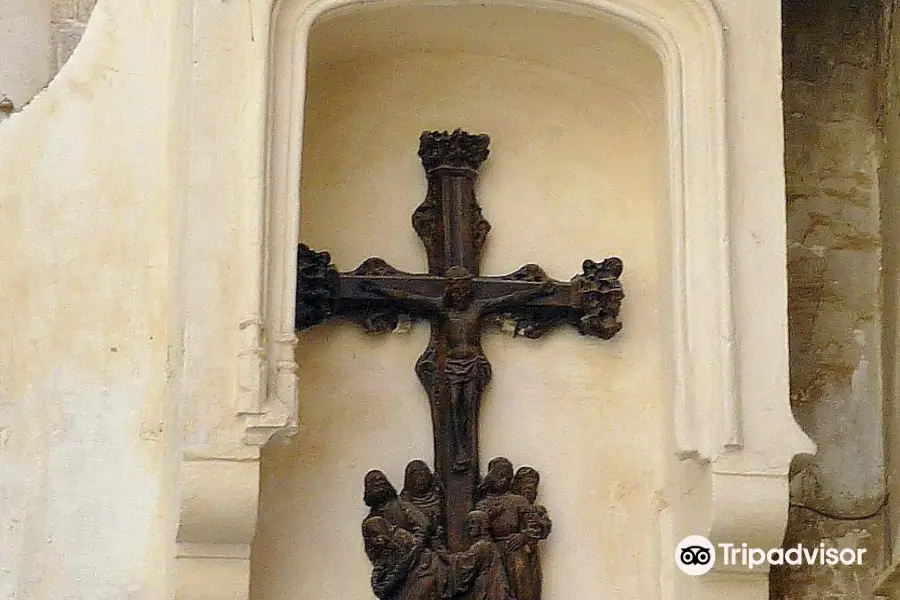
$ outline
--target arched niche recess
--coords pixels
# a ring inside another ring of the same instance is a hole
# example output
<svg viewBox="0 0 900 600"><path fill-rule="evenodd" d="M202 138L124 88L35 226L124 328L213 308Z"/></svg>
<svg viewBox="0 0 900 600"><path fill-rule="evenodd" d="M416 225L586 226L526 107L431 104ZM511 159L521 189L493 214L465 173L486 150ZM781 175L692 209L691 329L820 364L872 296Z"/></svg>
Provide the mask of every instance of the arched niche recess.
<svg viewBox="0 0 900 600"><path fill-rule="evenodd" d="M700 0L684 0L673 4L659 0L579 1L565 2L499 3L496 8L513 12L568 15L575 23L591 23L616 38L655 51L662 68L663 121L666 140L666 193L660 200L666 219L668 301L672 307L670 346L675 445L682 456L710 456L720 447L741 446L740 413L734 387L733 326L730 311L730 257L726 185L724 107L724 51L720 25L712 5ZM274 7L267 129L265 210L260 212L255 234L261 241L256 262L262 267L249 288L247 318L242 327L248 356L238 402L245 414L249 442L259 444L295 421L296 371L292 282L301 213L300 186L308 69L315 66L317 48L308 51L314 23L327 26L351 15L401 9L405 3L331 0L309 3L285 0ZM520 31L505 39L497 28L482 37L480 50L576 73L593 82L616 76L624 89L643 89L633 74L591 72L590 55L616 60L603 52L605 37L588 37L596 47L567 67L560 63L580 49L561 41L567 52L554 48L551 36ZM408 36L368 34L369 25L359 25L333 38L318 60L344 63L362 48L376 53L372 57L418 52L460 50L459 42L477 43L471 31L454 37L454 28L415 24ZM721 414L715 427L699 427L693 414L709 403ZM479 8L477 3L429 3L425 10L443 9L456 16ZM264 354L268 366L260 376L252 365ZM701 371L691 368L691 361L712 366ZM619 68L629 68L620 56Z"/></svg>
<svg viewBox="0 0 900 600"><path fill-rule="evenodd" d="M658 588L653 555L659 528L653 497L665 476L668 449L664 330L668 311L659 310L668 263L667 160L664 71L654 48L613 22L545 8L472 4L448 6L395 6L327 13L310 28L299 203L300 239L316 248L327 248L340 270L350 270L373 254L411 273L425 271L424 251L410 225L410 215L425 195L424 180L416 153L421 130L463 128L492 135L491 154L479 178L479 199L491 225L481 272L503 275L532 260L563 281L578 273L582 260L618 254L628 265L629 300L627 334L610 345L588 340L569 329L532 343L493 332L484 338L495 376L481 409L482 465L498 454L535 467L544 474L543 502L554 507L555 532L544 548L546 596L565 598L587 589L612 590L633 581L644 598ZM332 324L303 333L297 349L300 432L285 444L271 444L262 454L260 516L252 559L251 599L278 600L295 595L324 598L367 597L370 569L359 536L361 482L367 469L382 468L399 487L406 462L419 458L433 462L428 403L412 368L427 343L428 326L418 324L409 335L368 337L351 324ZM647 558L618 571L608 552L609 540L625 538L634 535L631 547Z"/></svg>

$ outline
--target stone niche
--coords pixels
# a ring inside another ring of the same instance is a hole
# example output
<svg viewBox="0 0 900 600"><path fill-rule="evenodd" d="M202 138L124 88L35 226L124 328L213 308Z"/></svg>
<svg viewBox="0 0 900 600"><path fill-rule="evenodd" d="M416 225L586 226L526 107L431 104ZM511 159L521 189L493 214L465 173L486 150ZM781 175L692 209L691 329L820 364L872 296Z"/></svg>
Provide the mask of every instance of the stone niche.
<svg viewBox="0 0 900 600"><path fill-rule="evenodd" d="M508 274L527 262L538 262L556 279L567 280L580 271L583 259L618 255L625 261L625 331L610 343L582 337L573 329L560 329L535 342L493 332L483 341L495 374L482 405L480 428L482 468L495 455L533 466L543 474L541 498L553 513L554 531L544 548L547 599L629 589L644 599L657 589L658 498L671 441L667 440L665 350L672 315L662 300L668 259L665 101L662 66L654 50L632 34L606 21L542 9L470 5L401 7L360 10L321 18L311 30L300 195L300 239L315 249L328 249L339 269L347 271L374 254L405 271L426 272L425 250L410 224L410 216L425 194L424 176L417 154L420 131L458 127L492 136L491 155L482 169L478 190L485 217L493 224L482 263L483 274ZM429 401L412 370L428 339L428 324L416 325L409 334L369 337L351 323L321 326L301 335L297 351L300 415L299 433L285 445L272 444L263 451L259 528L253 552L252 599L374 597L369 586L370 569L360 538L362 480L367 469L382 468L400 489L405 463L419 457L433 463Z"/></svg>
<svg viewBox="0 0 900 600"><path fill-rule="evenodd" d="M271 56L265 306L260 318L269 385L246 429L250 437L270 429L251 424L275 414L299 423L295 437L278 437L262 450L258 525L250 557L251 599L373 597L360 532L363 474L382 468L399 489L405 464L413 459L433 460L428 403L412 369L428 338L427 324L379 337L366 336L351 324L327 324L294 338L291 282L296 241L330 252L339 270L350 270L372 255L406 271L423 272L426 255L409 221L426 188L416 151L420 131L459 128L492 136L491 155L481 171L477 194L492 228L482 264L482 274L505 274L528 262L539 262L554 279L570 279L584 259L618 255L625 261L624 331L607 343L561 329L535 342L492 331L483 340L495 374L483 402L480 421L481 465L498 454L542 472L540 499L555 520L553 534L543 545L545 599L585 596L628 598L765 598L767 573L719 570L694 580L674 569L674 545L689 533L766 547L780 543L787 506L787 467L793 453L810 448L790 416L787 401L783 317L751 328L777 351L739 365L771 376L764 391L741 383L735 337L752 324L732 303L735 267L732 262L726 164L724 43L716 10L704 1L510 4L284 3L275 9ZM783 243L780 269L759 268L764 253L755 253L755 274L771 278L774 311L783 292ZM746 394L765 396L748 409L741 402ZM782 238L777 219L766 225Z"/></svg>

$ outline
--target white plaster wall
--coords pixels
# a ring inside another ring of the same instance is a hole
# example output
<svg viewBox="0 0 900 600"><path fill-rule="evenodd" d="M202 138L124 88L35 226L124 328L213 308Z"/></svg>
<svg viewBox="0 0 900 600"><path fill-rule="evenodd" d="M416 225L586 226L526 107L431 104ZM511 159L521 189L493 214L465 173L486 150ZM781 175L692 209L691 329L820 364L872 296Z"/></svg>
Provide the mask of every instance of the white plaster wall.
<svg viewBox="0 0 900 600"><path fill-rule="evenodd" d="M569 280L586 257L622 256L626 266L625 330L611 343L581 337L574 331L558 331L537 342L491 333L484 342L495 373L481 412L482 465L498 454L542 472L542 498L554 520L554 533L544 546L546 599L611 594L623 599L658 596L656 507L668 445L668 407L662 339L666 309L661 306L661 273L667 261L664 118L661 67L652 51L617 30L596 24L579 28L579 19L480 6L477 21L436 9L367 15L363 37L378 38L379 22L389 23L396 39L408 40L406 23L441 24L444 36L429 38L444 49L447 40L495 38L505 54L516 54L515 32L532 18L541 19L541 37L570 36L569 51L538 57L554 66L487 54L391 51L352 38L337 46L331 32L356 28L335 18L314 35L305 127L301 204L301 239L316 249L328 249L340 270L348 270L375 254L401 269L422 272L426 265L422 246L410 225L410 216L425 194L424 178L416 153L421 130L461 127L492 135L491 155L482 170L478 192L486 216L493 225L483 263L484 274L503 274L536 260L556 279ZM407 460L433 458L428 402L412 368L428 341L428 325L417 325L411 334L369 338L348 324L304 332L298 348L301 432L286 445L271 444L263 454L259 531L253 548L252 599L370 597L369 570L358 528L366 512L361 500L363 473L372 468L384 469L399 488ZM608 53L580 53L582 37L592 34ZM328 49L350 47L361 55L328 63Z"/></svg>
<svg viewBox="0 0 900 600"><path fill-rule="evenodd" d="M181 130L170 104L174 83L170 51L174 47L175 1L136 4L127 0L103 0L84 42L84 49L53 84L30 105L0 126L0 280L4 281L0 357L0 598L12 600L155 600L169 596L176 493L172 442L176 438L169 391L170 315L170 199L177 188L173 133Z"/></svg>

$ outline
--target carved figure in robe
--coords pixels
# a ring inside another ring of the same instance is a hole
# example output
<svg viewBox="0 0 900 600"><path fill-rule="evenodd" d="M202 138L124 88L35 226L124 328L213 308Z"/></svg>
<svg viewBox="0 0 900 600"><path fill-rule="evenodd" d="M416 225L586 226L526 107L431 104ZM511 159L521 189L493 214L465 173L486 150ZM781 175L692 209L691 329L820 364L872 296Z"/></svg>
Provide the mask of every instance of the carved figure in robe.
<svg viewBox="0 0 900 600"><path fill-rule="evenodd" d="M492 298L475 299L472 274L464 267L456 266L447 269L443 297L435 298L384 287L368 281L362 286L365 290L406 304L412 309L436 315L442 337L447 342L443 373L449 392L452 432L455 453L454 470L463 471L471 464L473 455L474 425L481 396L492 375L491 367L481 346L481 318L488 313L541 296L552 294L556 287L553 282L545 282L534 289L518 291ZM433 380L429 386L433 387L441 383ZM437 373L434 366L427 370Z"/></svg>
<svg viewBox="0 0 900 600"><path fill-rule="evenodd" d="M396 489L381 470L371 470L366 475L364 481L364 503L370 508L369 517L382 516L390 523L411 532L426 536L430 527L430 523L426 515L412 504L399 498Z"/></svg>
<svg viewBox="0 0 900 600"><path fill-rule="evenodd" d="M373 591L380 600L441 600L446 597L446 591L448 583L448 566L435 552L426 547L425 539L420 535L413 534L389 522L385 517L373 516L365 519L362 526L366 552L373 566L371 581Z"/></svg>
<svg viewBox="0 0 900 600"><path fill-rule="evenodd" d="M484 496L476 505L476 509L486 512L489 517L491 535L501 553L509 582L511 596L517 600L523 597L533 598L534 576L530 569L530 551L527 546L532 540L531 533L526 529L523 514L532 507L526 498L511 491L513 476L513 464L505 457L496 457L489 462L488 471L479 487Z"/></svg>
<svg viewBox="0 0 900 600"><path fill-rule="evenodd" d="M363 534L365 551L373 565L372 586L376 596L382 600L437 600L446 594L449 566L441 551L442 545L434 536L435 530L429 518L413 504L398 497L396 489L379 469L367 472L364 481L364 502L370 509L369 514L363 522Z"/></svg>
<svg viewBox="0 0 900 600"><path fill-rule="evenodd" d="M452 558L454 580L456 596L464 600L515 600L510 595L509 585L501 553L491 536L489 516L483 511L474 510L468 513L466 521L469 546L467 550L454 554Z"/></svg>
<svg viewBox="0 0 900 600"><path fill-rule="evenodd" d="M382 516L390 523L415 535L421 536L429 547L436 546L439 550L442 545L436 537L436 528L427 515L410 502L399 498L395 488L381 470L372 470L366 474L364 482L364 502L370 508L369 517Z"/></svg>
<svg viewBox="0 0 900 600"><path fill-rule="evenodd" d="M522 511L520 518L520 532L527 536L521 552L515 555L516 564L514 568L520 575L518 583L517 600L540 600L542 587L542 570L538 545L538 541L547 538L551 531L552 523L547 514L546 508L535 503L540 479L539 473L531 467L522 466L516 472L511 485L511 492L525 498L530 506Z"/></svg>
<svg viewBox="0 0 900 600"><path fill-rule="evenodd" d="M405 471L404 486L400 494L400 498L414 505L429 518L435 530L434 537L439 539L443 537L445 524L443 513L443 498L442 487L426 463L420 460L415 460L408 463Z"/></svg>

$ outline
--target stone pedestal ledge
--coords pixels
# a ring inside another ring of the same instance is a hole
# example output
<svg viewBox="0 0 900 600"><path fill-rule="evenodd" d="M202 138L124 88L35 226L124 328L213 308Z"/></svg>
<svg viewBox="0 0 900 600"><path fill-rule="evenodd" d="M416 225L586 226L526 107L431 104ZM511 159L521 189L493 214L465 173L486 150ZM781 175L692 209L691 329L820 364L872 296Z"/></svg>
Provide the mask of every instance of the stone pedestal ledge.
<svg viewBox="0 0 900 600"><path fill-rule="evenodd" d="M250 550L256 528L259 484L259 461L234 461L210 459L183 462L181 469L182 492L181 505L181 519L177 537L176 600L232 600L245 599L249 590Z"/></svg>

